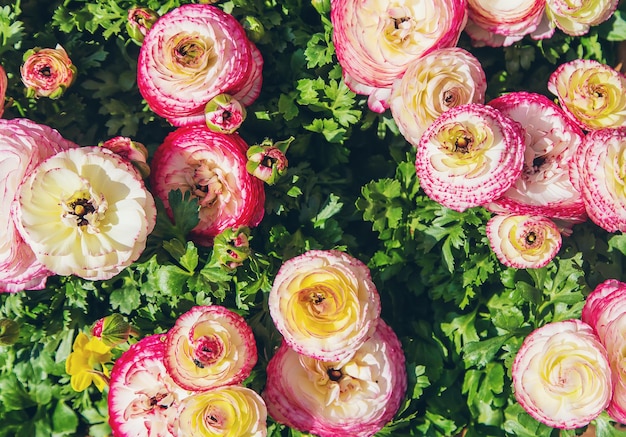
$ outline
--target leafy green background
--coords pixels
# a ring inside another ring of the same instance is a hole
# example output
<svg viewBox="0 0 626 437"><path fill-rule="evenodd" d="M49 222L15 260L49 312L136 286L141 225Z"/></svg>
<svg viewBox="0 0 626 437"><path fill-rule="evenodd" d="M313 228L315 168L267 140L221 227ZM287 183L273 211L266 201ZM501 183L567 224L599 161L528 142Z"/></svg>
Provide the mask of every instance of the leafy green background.
<svg viewBox="0 0 626 437"><path fill-rule="evenodd" d="M20 323L20 339L12 346L0 347L0 436L107 436L106 397L93 387L79 394L72 390L63 366L77 333L111 312L121 313L144 334L167 331L179 315L195 305L219 303L244 315L253 328L259 345L259 362L246 384L259 391L264 387L265 367L280 339L267 312L267 294L281 262L309 249L344 249L368 264L381 295L384 317L403 342L409 379L407 397L394 421L381 431L379 436L452 436L465 431L465 436L574 436L585 430L557 431L540 424L525 413L512 396L510 368L516 352L527 333L548 322L579 317L586 294L605 278L623 279L626 236L609 234L590 223L575 226L572 236L565 239L559 256L544 269L516 270L503 267L488 248L484 227L490 213L478 207L461 214L442 207L425 196L415 175L413 149L400 135L389 113L375 114L367 109L364 97L353 94L342 81L331 38L328 0L229 0L218 5L237 18L254 17L265 30L254 38L265 59L263 89L239 132L249 144L295 138L288 151L289 171L276 185L267 187L266 217L252 233L252 257L233 273L210 264L211 250L195 246L184 237L196 220L197 204L174 193L175 225L162 213L143 257L111 281L90 282L71 277L51 277L45 290L0 295L0 315ZM0 61L10 77L5 118L24 117L53 127L80 145L93 145L120 134L144 143L152 154L172 127L150 111L138 92L135 75L139 47L130 40L125 30L127 8L147 6L163 14L188 0L53 0L0 1ZM557 32L552 39L537 42L527 38L508 48L472 48L465 34L458 43L478 56L488 76L487 100L508 91L525 90L547 94L546 81L558 64L577 58L595 59L616 67L621 61L620 42L626 38L626 6L622 5L613 18L578 39ZM19 74L23 52L34 47L53 47L58 43L64 46L79 71L74 85L58 100L26 98ZM594 422L599 436L625 436L603 415ZM269 421L269 436L298 436L302 434Z"/></svg>

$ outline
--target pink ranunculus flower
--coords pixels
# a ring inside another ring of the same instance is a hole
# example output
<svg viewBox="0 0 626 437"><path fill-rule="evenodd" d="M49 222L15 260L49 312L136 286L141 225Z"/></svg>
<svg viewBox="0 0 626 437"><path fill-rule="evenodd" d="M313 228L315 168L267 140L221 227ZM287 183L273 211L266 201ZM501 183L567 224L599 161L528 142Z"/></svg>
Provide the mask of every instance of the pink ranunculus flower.
<svg viewBox="0 0 626 437"><path fill-rule="evenodd" d="M69 149L58 153L42 162L27 178L20 187L13 210L13 216L22 237L35 254L36 259L50 271L60 275L73 275L92 280L104 280L115 276L138 258L145 248L147 237L154 227L156 219L156 207L152 196L132 166L112 151L97 146Z"/></svg>
<svg viewBox="0 0 626 437"><path fill-rule="evenodd" d="M557 96L560 104L567 115L583 129L588 131L606 128L618 128L626 125L626 76L620 72L595 60L577 59L562 64L550 75L548 82L548 88L551 93Z"/></svg>
<svg viewBox="0 0 626 437"><path fill-rule="evenodd" d="M559 229L554 222L547 218L542 216L516 215L496 215L487 222L486 231L490 246L502 264L515 268L541 268L548 264L557 254L561 247L562 239Z"/></svg>
<svg viewBox="0 0 626 437"><path fill-rule="evenodd" d="M405 394L407 383L405 360L401 345L395 333L384 321L380 320L373 336L351 355L339 361L323 361L297 353L284 342L272 358L267 368L267 382L263 395L270 415L277 421L296 429L323 437L366 437L374 435L395 415Z"/></svg>
<svg viewBox="0 0 626 437"><path fill-rule="evenodd" d="M616 10L619 0L594 0L580 1L558 0L546 0L546 14L550 21L552 26L555 26L568 35L577 36L583 35L589 32L590 27L597 25L609 19Z"/></svg>
<svg viewBox="0 0 626 437"><path fill-rule="evenodd" d="M45 159L63 150L78 147L76 144L63 138L57 131L47 126L38 124L26 119L14 119L8 120L0 119L0 228L4 232L0 242L0 292L14 292L29 289L44 289L47 277L53 274L38 261L30 247L22 238L13 220L11 209L20 186L28 175Z"/></svg>
<svg viewBox="0 0 626 437"><path fill-rule="evenodd" d="M570 171L581 192L589 218L596 224L609 232L626 231L626 129L603 129L589 132L585 137L573 160L573 165Z"/></svg>
<svg viewBox="0 0 626 437"><path fill-rule="evenodd" d="M0 64L0 118L3 115L5 107L5 99L8 86L8 77L4 68Z"/></svg>
<svg viewBox="0 0 626 437"><path fill-rule="evenodd" d="M248 377L257 360L257 350L254 336L250 327L243 317L221 306L213 305L209 306L196 306L178 318L174 326L167 334L166 351L164 361L169 373L177 384L189 390L200 391L225 385L238 384Z"/></svg>
<svg viewBox="0 0 626 437"><path fill-rule="evenodd" d="M150 173L150 168L147 163L147 159L149 154L147 148L141 143L133 140L127 137L117 136L100 143L99 145L116 153L133 164L140 174L142 178L147 178Z"/></svg>
<svg viewBox="0 0 626 437"><path fill-rule="evenodd" d="M401 133L412 145L417 146L425 130L444 112L459 105L471 103L484 103L487 84L485 74L479 61L472 54L461 48L455 47L437 49L411 62L402 78L394 82L389 103L392 115Z"/></svg>
<svg viewBox="0 0 626 437"><path fill-rule="evenodd" d="M278 330L283 336L287 344L301 354L322 360L339 361L349 356L371 336L378 322L381 309L379 295L368 268L359 260L345 253L335 250L312 250L284 262L276 276L268 298L268 302L270 314Z"/></svg>
<svg viewBox="0 0 626 437"><path fill-rule="evenodd" d="M457 106L445 112L434 121L425 132L417 147L416 168L422 189L430 198L451 209L458 211L488 203L499 197L511 186L521 173L525 148L524 131L521 125L492 107L476 103Z"/></svg>
<svg viewBox="0 0 626 437"><path fill-rule="evenodd" d="M179 408L185 398L192 394L175 383L167 371L163 362L165 354L165 335L156 334L144 338L134 344L116 360L111 372L108 399L109 423L115 437L133 436L138 437L177 437Z"/></svg>
<svg viewBox="0 0 626 437"><path fill-rule="evenodd" d="M235 134L229 135L212 132L205 125L181 127L169 134L155 152L151 165L152 169L151 176L152 186L156 195L162 200L169 212L168 193L173 190L189 191L199 200L199 224L191 231L191 238L197 243L203 245L211 245L214 237L222 231L230 227L246 226L253 227L259 224L264 214L265 195L263 182L249 174L246 169L246 153L248 146L242 138Z"/></svg>
<svg viewBox="0 0 626 437"><path fill-rule="evenodd" d="M418 0L413 2L395 3L389 0L378 1L372 0L332 0L331 5L331 19L333 26L333 41L346 84L356 93L369 95L369 106L373 111L382 112L388 107L387 99L393 82L404 74L409 63L436 48L455 46L467 19L466 0Z"/></svg>
<svg viewBox="0 0 626 437"><path fill-rule="evenodd" d="M488 103L522 125L526 133L526 149L524 155L524 165L521 175L502 196L485 207L497 213L512 214L538 215L580 223L587 219L584 203L579 189L571 182L569 169L572 165L572 160L584 137L582 130L566 116L556 104L543 95L521 91L509 93L493 100Z"/></svg>
<svg viewBox="0 0 626 437"><path fill-rule="evenodd" d="M267 411L264 400L252 389L237 385L230 385L195 393L182 401L180 408L180 416L178 422L178 436L226 436L265 437L267 433Z"/></svg>
<svg viewBox="0 0 626 437"><path fill-rule="evenodd" d="M205 105L219 94L228 93L243 105L248 106L259 96L261 84L263 59L259 51L249 39L240 23L231 15L212 5L196 4L187 4L172 10L161 17L152 27L143 41L138 60L138 88L152 110L176 126L205 123Z"/></svg>
<svg viewBox="0 0 626 437"><path fill-rule="evenodd" d="M623 364L626 358L626 283L613 279L609 279L598 285L587 298L582 313L582 320L590 325L594 330L607 351L609 362L611 366L614 388L612 399L607 409L608 414L619 423L626 423L626 369Z"/></svg>
<svg viewBox="0 0 626 437"><path fill-rule="evenodd" d="M518 0L503 2L495 2L491 0L468 0L468 24L464 29L477 45L502 46L508 46L521 39L526 35L533 34L540 26L545 11L545 0Z"/></svg>
<svg viewBox="0 0 626 437"><path fill-rule="evenodd" d="M606 350L600 342L589 325L577 319L571 319L547 324L535 330L525 339L514 360L512 368L512 377L516 399L533 418L553 428L573 429L585 426L598 416L609 404L612 392L611 370L608 362Z"/></svg>
<svg viewBox="0 0 626 437"><path fill-rule="evenodd" d="M66 51L61 45L57 44L55 48L36 48L26 51L23 58L23 63L20 69L21 77L22 81L26 87L26 95L29 97L48 97L52 99L58 99L65 91L76 79L77 71Z"/></svg>

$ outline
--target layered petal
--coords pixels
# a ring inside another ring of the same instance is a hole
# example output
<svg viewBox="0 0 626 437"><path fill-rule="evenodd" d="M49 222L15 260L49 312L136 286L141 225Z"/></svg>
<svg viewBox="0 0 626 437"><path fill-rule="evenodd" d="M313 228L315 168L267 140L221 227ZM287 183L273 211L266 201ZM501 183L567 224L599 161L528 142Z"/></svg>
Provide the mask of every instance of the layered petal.
<svg viewBox="0 0 626 437"><path fill-rule="evenodd" d="M196 306L179 317L167 336L165 363L169 373L177 384L189 390L200 391L220 386L240 383L248 377L257 360L257 351L254 336L251 329L242 317L222 306Z"/></svg>
<svg viewBox="0 0 626 437"><path fill-rule="evenodd" d="M163 361L165 354L165 337L158 333L144 338L133 345L116 360L111 373L108 401L109 423L115 437L133 436L138 437L177 437L179 407L183 400L192 393L177 385L167 372Z"/></svg>
<svg viewBox="0 0 626 437"><path fill-rule="evenodd" d="M592 221L609 232L626 231L626 130L620 129L603 129L588 133L574 157L574 165L570 171L579 185L588 215Z"/></svg>
<svg viewBox="0 0 626 437"><path fill-rule="evenodd" d="M171 213L168 198L169 192L178 189L184 192L190 192L198 199L200 207L198 225L191 231L191 237L197 244L210 245L214 237L227 228L242 226L254 227L260 222L264 214L265 192L263 182L249 174L246 169L248 145L237 134L229 135L212 132L205 126L198 125L179 128L167 136L162 144L157 150L152 161L151 181L154 192L163 202L167 210Z"/></svg>
<svg viewBox="0 0 626 437"><path fill-rule="evenodd" d="M60 275L76 275L86 279L97 280L108 279L116 275L138 258L145 248L147 237L154 227L156 219L156 210L153 198L132 166L112 151L97 146L70 149L57 153L43 162L35 169L21 186L17 200L14 204L14 216L21 236L33 251L37 260L50 271Z"/></svg>
<svg viewBox="0 0 626 437"><path fill-rule="evenodd" d="M145 36L138 59L138 88L152 110L176 126L204 123L204 111L206 104L219 94L228 93L244 105L249 105L259 96L262 79L263 60L259 51L249 39L240 23L231 15L214 6L206 4L187 4L172 10L160 18Z"/></svg>
<svg viewBox="0 0 626 437"><path fill-rule="evenodd" d="M29 289L40 289L45 286L46 278L52 274L37 258L29 246L22 238L14 222L11 212L13 202L20 186L28 175L45 159L65 149L78 147L76 144L63 138L57 131L47 126L38 124L26 119L13 119L11 120L0 120L0 228L3 234L0 240L0 292L13 292Z"/></svg>
<svg viewBox="0 0 626 437"><path fill-rule="evenodd" d="M24 55L24 62L20 69L21 77L22 81L26 87L26 94L30 97L48 97L52 99L59 98L74 81L76 77L77 71L66 51L61 45L57 44L55 48L36 48L28 50Z"/></svg>
<svg viewBox="0 0 626 437"><path fill-rule="evenodd" d="M575 222L585 221L587 217L581 193L570 179L570 170L574 154L581 145L584 135L581 129L569 119L556 104L543 95L525 92L513 92L492 100L488 103L522 125L526 134L526 146L522 173L502 196L486 206L494 212L530 215L538 215Z"/></svg>
<svg viewBox="0 0 626 437"><path fill-rule="evenodd" d="M461 48L454 47L434 50L408 64L407 69L402 78L394 82L389 102L392 115L401 133L412 145L417 146L425 130L444 112L459 105L471 103L484 103L486 87L486 77L479 61L472 54Z"/></svg>
<svg viewBox="0 0 626 437"><path fill-rule="evenodd" d="M178 423L178 434L187 437L239 436L254 437L263 437L267 435L267 411L264 400L254 391L248 388L240 386L224 386L191 395L182 401L180 409L180 417Z"/></svg>
<svg viewBox="0 0 626 437"><path fill-rule="evenodd" d="M560 104L566 114L584 130L595 130L605 128L620 128L626 123L626 76L611 67L594 60L577 59L562 64L550 75L548 82L548 88L551 93L557 96Z"/></svg>
<svg viewBox="0 0 626 437"><path fill-rule="evenodd" d="M612 391L611 372L605 349L598 340L590 326L579 320L573 319L547 324L537 329L527 336L516 355L512 368L512 376L516 399L529 414L537 420L553 428L572 429L587 425L608 406Z"/></svg>
<svg viewBox="0 0 626 437"><path fill-rule="evenodd" d="M494 108L479 104L465 104L453 108L445 112L433 122L425 132L417 148L416 169L422 189L429 197L447 207L459 211L463 211L468 208L485 204L499 197L511 186L521 173L525 147L524 132L521 125Z"/></svg>
<svg viewBox="0 0 626 437"><path fill-rule="evenodd" d="M496 215L487 222L486 231L490 246L502 264L515 268L540 268L545 266L557 255L562 243L562 237L556 224L546 217L540 216L516 215Z"/></svg>
<svg viewBox="0 0 626 437"><path fill-rule="evenodd" d="M626 283L613 279L608 279L597 286L587 298L582 313L582 320L592 327L607 350L608 358L611 367L614 390L612 398L607 410L608 414L618 422L626 425L626 369L623 364L626 360Z"/></svg>
<svg viewBox="0 0 626 437"><path fill-rule="evenodd" d="M331 5L331 19L333 26L333 40L339 62L346 76L351 79L345 81L355 92L369 94L378 89L389 89L394 80L402 76L410 62L436 48L451 47L456 44L467 19L466 0L421 0L415 1L365 0L332 0ZM382 107L374 109L381 113ZM370 86L369 92L365 91Z"/></svg>
<svg viewBox="0 0 626 437"><path fill-rule="evenodd" d="M482 32L493 34L497 37L500 37L499 41L492 39L493 43L487 45L496 46L507 46L534 32L541 22L545 8L545 0L518 0L503 2L495 2L491 0L468 0L468 25L465 30L473 40L486 42L491 41L483 37Z"/></svg>
<svg viewBox="0 0 626 437"><path fill-rule="evenodd" d="M553 26L557 27L565 33L574 36L583 35L587 33L591 26L597 25L609 19L616 10L619 0L597 0L581 1L559 0L546 0L546 14L550 20Z"/></svg>
<svg viewBox="0 0 626 437"><path fill-rule="evenodd" d="M322 437L360 437L372 436L391 420L397 411L406 391L407 381L404 357L400 342L391 328L381 320L373 336L368 340L351 356L339 361L323 361L297 353L284 342L272 358L267 369L267 383L263 395L270 415L276 420L293 428Z"/></svg>
<svg viewBox="0 0 626 437"><path fill-rule="evenodd" d="M329 251L311 250L284 263L278 271L268 298L270 314L276 326L288 345L299 353L321 360L341 360L353 354L374 332L380 313L380 299L369 270L362 262L345 253L334 250Z"/></svg>

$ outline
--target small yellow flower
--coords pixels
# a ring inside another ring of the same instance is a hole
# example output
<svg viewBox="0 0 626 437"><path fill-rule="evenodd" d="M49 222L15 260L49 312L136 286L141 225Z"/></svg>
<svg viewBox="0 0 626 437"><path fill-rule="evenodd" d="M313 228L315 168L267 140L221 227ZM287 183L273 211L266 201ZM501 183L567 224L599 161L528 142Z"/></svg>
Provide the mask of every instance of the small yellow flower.
<svg viewBox="0 0 626 437"><path fill-rule="evenodd" d="M104 363L110 362L112 357L109 346L105 345L102 340L96 337L89 338L86 334L81 332L76 338L73 345L73 351L68 357L66 361L66 371L71 377L70 382L71 386L75 391L80 392L86 389L93 383L101 392L108 383L109 371Z"/></svg>

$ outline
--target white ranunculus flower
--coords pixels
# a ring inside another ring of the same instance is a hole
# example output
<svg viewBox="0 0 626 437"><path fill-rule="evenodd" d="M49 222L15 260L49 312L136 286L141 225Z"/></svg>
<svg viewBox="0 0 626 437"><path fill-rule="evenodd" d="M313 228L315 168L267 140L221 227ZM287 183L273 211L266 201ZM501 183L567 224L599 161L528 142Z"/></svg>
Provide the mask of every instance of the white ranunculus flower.
<svg viewBox="0 0 626 437"><path fill-rule="evenodd" d="M512 376L516 399L529 414L537 420L553 428L572 429L587 425L601 413L609 404L612 393L611 371L605 349L598 339L589 325L577 319L573 319L547 324L533 331L524 341L515 358L512 368Z"/></svg>
<svg viewBox="0 0 626 437"><path fill-rule="evenodd" d="M97 146L71 149L56 154L39 165L24 182L20 189L14 212L20 233L32 249L37 259L49 270L60 275L74 275L93 280L103 280L113 277L137 259L145 248L147 237L155 225L156 211L154 200L136 171L131 164L112 151Z"/></svg>

